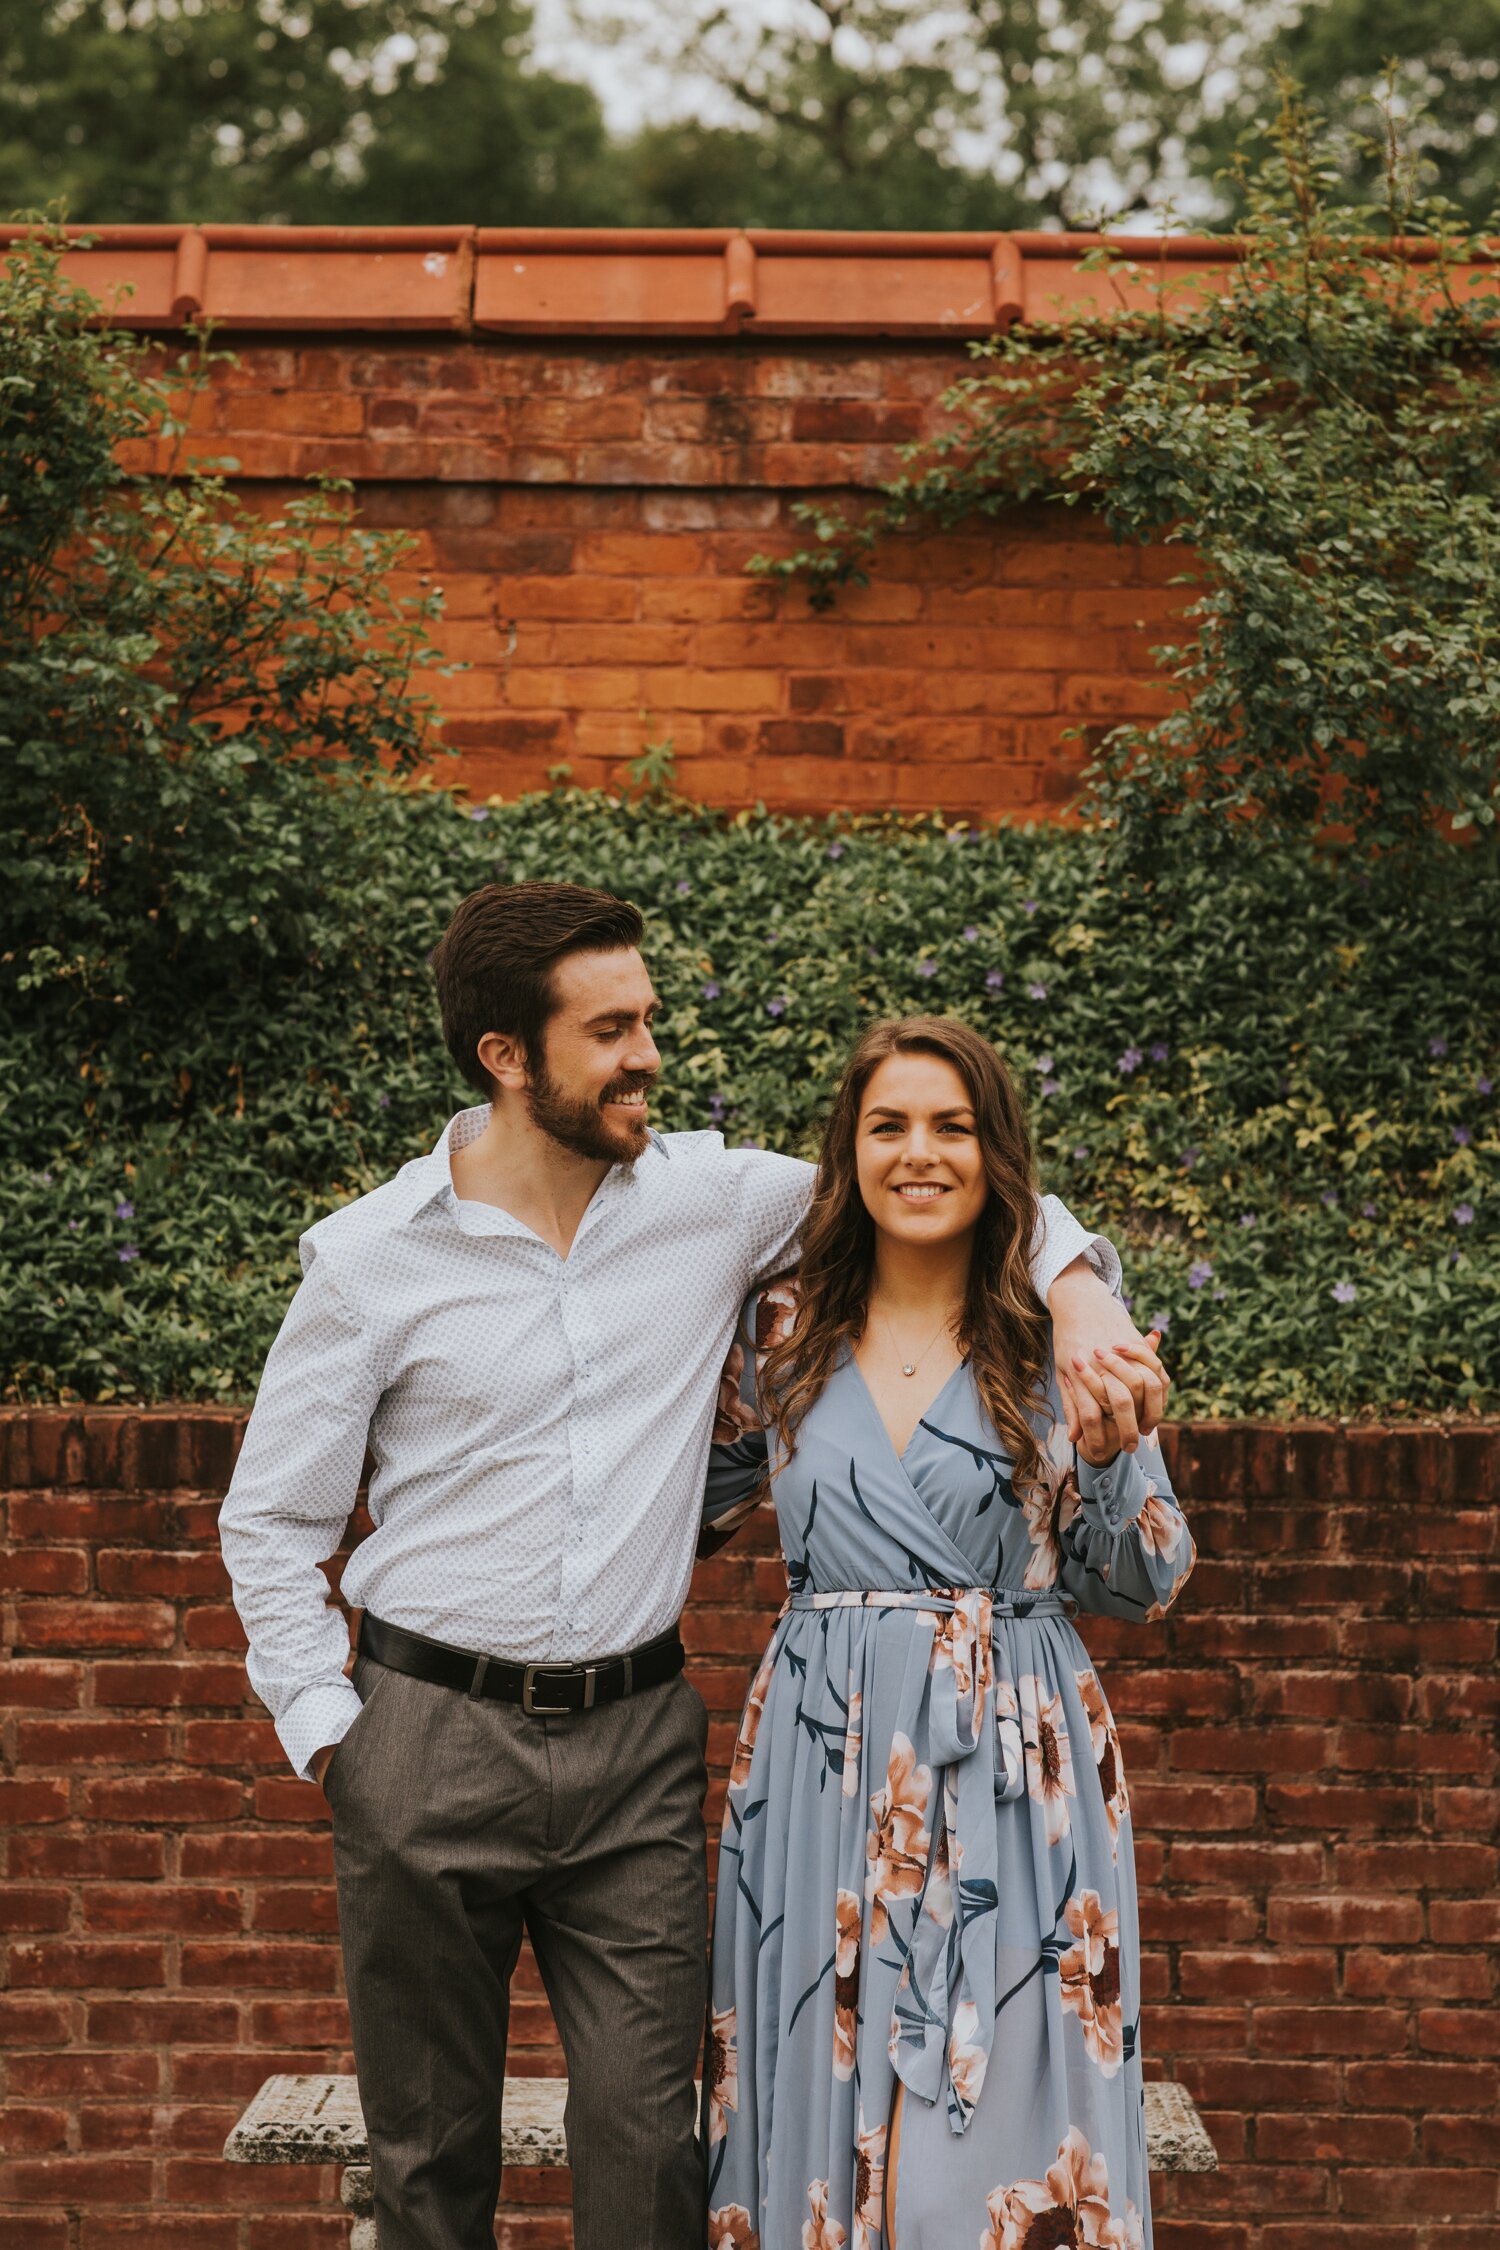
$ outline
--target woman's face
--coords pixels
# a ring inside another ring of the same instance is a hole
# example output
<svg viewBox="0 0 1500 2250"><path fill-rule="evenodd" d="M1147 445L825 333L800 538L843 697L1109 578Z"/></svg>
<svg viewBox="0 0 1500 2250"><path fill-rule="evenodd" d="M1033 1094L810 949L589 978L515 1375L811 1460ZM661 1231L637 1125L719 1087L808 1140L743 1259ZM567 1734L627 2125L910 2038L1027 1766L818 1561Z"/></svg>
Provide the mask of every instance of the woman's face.
<svg viewBox="0 0 1500 2250"><path fill-rule="evenodd" d="M951 1242L974 1231L989 1193L973 1111L963 1079L952 1063L931 1053L890 1054L877 1066L866 1085L856 1127L856 1166L860 1194L878 1230L903 1244L934 1245Z"/></svg>

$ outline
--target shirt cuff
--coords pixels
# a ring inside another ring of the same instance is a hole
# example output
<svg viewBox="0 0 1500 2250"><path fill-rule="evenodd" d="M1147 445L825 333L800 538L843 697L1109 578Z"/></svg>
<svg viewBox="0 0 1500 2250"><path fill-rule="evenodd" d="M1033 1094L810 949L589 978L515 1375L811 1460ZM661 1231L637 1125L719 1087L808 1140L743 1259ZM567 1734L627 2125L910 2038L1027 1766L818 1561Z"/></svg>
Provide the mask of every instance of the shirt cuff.
<svg viewBox="0 0 1500 2250"><path fill-rule="evenodd" d="M363 1709L361 1697L350 1681L343 1678L312 1684L300 1691L275 1721L277 1734L297 1776L305 1780L316 1780L311 1761L318 1750L338 1744Z"/></svg>
<svg viewBox="0 0 1500 2250"><path fill-rule="evenodd" d="M1121 1294L1122 1268L1115 1246L1106 1236L1088 1231L1056 1196L1042 1198L1042 1222L1046 1237L1037 1245L1032 1259L1033 1285L1045 1306L1053 1280L1080 1255L1086 1255L1094 1271L1115 1296Z"/></svg>
<svg viewBox="0 0 1500 2250"><path fill-rule="evenodd" d="M1148 1482L1137 1455L1121 1450L1107 1466L1094 1467L1079 1452L1075 1456L1079 1493L1089 1511L1109 1534L1118 1534L1141 1515L1147 1498Z"/></svg>

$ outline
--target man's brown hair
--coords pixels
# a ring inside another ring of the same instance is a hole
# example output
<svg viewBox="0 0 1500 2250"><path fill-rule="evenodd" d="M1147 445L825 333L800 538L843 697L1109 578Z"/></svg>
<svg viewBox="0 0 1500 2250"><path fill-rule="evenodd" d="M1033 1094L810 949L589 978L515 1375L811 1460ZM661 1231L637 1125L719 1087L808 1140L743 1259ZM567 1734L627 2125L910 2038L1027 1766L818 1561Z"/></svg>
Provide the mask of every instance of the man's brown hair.
<svg viewBox="0 0 1500 2250"><path fill-rule="evenodd" d="M430 958L436 979L445 1042L466 1082L490 1099L494 1084L477 1055L479 1039L494 1031L519 1040L533 1069L541 1062L545 1025L557 1006L550 977L553 966L568 954L639 947L645 926L637 907L607 892L566 883L537 881L509 885L489 884L469 894L461 903Z"/></svg>

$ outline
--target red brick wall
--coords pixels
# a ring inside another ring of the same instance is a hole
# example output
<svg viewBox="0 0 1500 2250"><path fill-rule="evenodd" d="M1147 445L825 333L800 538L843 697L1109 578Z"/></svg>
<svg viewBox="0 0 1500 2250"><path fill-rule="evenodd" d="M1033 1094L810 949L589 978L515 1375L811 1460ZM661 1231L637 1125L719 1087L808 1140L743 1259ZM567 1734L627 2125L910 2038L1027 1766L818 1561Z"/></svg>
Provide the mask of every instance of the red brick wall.
<svg viewBox="0 0 1500 2250"><path fill-rule="evenodd" d="M872 587L846 592L831 615L810 614L804 594L747 578L744 564L758 550L789 552L805 538L789 516L792 501L822 494L849 500L898 470L898 447L938 426L937 396L967 365L952 342L780 343L458 337L413 340L391 335L237 342L240 360L198 404L191 444L202 455L237 459L241 489L258 505L280 506L289 480L322 469L354 480L366 522L409 529L419 542L406 586L440 583L448 604L439 640L471 669L434 684L468 787L507 794L542 785L548 768L567 763L580 783L615 781L648 741L673 737L683 789L710 802L803 809L940 808L951 814L1054 815L1085 752L1068 730L1159 713L1164 695L1148 654L1178 599L1164 583L1182 557L1118 547L1081 513L1033 508L947 536L903 536L882 554Z"/></svg>
<svg viewBox="0 0 1500 2250"><path fill-rule="evenodd" d="M1203 1557L1177 1617L1151 1630L1085 1623L1120 1719L1132 1788L1145 1927L1148 2069L1185 2080L1206 2114L1224 2162L1219 2175L1158 2184L1159 2243L1173 2250L1494 2250L1500 2225L1500 2017L1491 2007L1499 1929L1493 1740L1500 1428L1457 1433L1202 1425L1175 1432L1177 1480L1189 1497ZM4 1719L8 1992L0 2002L0 2250L341 2250L347 2238L332 2170L259 2172L223 2166L217 2151L243 2100L270 2071L338 2068L346 2036L322 1798L286 1774L271 1729L248 1694L215 1539L216 1501L232 1464L237 1416L164 1411L0 1415L8 1681ZM739 1701L784 1585L764 1526L700 1570L686 1629L714 1720L715 1816ZM557 2176L509 2176L501 2241L516 2250L557 2250L569 2239ZM516 2067L554 2069L545 2008L531 1985L516 2015Z"/></svg>

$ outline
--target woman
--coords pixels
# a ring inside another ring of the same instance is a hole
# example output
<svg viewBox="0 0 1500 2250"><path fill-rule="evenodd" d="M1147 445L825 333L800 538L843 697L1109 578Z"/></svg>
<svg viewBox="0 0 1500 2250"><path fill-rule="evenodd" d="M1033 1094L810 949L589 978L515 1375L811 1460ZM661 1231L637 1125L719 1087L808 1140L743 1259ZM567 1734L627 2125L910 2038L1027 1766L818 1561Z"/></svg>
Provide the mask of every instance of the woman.
<svg viewBox="0 0 1500 2250"><path fill-rule="evenodd" d="M1077 1449L1067 1439L1045 1313L1029 1282L1034 1167L1022 1107L1003 1064L977 1032L946 1018L876 1025L856 1047L832 1107L797 1275L760 1293L726 1375L709 1476L704 1551L717 1545L772 1491L791 1593L748 1697L732 1767L719 1861L706 2113L712 2250L1045 2250L1063 2244L1146 2250L1150 2228L1138 2029L1139 1961L1130 1817L1118 1742L1101 1686L1068 1617L1076 1608L1144 1620L1161 1616L1185 1582L1195 1553L1153 1437L1121 1454L1112 1423L1125 1356L1164 1382L1149 1344L1075 1370L1096 1403Z"/></svg>

